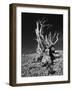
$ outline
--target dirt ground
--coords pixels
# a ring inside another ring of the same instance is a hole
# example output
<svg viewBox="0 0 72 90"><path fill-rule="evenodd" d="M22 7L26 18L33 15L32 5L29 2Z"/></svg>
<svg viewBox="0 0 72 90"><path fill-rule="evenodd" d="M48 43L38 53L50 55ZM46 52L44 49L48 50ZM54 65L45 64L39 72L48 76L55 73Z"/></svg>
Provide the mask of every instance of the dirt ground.
<svg viewBox="0 0 72 90"><path fill-rule="evenodd" d="M21 67L21 76L24 77L31 77L44 76L57 75L63 75L63 51L62 50L58 50L59 54L60 54L60 58L55 59L54 62L55 62L53 66L53 70L56 72L53 74L50 73L50 67L49 66L47 67L43 67L42 65L43 63L35 60L35 57L38 55L36 53L32 54L24 55L22 56Z"/></svg>

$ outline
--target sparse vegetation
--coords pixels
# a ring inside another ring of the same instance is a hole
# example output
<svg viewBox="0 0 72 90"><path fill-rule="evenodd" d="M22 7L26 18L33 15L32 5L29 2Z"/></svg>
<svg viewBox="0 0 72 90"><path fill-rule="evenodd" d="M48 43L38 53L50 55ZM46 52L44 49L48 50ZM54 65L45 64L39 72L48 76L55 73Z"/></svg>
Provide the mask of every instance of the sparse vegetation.
<svg viewBox="0 0 72 90"><path fill-rule="evenodd" d="M35 76L33 77L38 76L42 76L55 75L63 75L63 55L62 57L63 53L60 49L60 51L58 51L61 57L54 60L54 64L53 68L56 72L53 74L50 73L49 70L50 72L50 67L42 67L42 64L44 63L37 61L34 60L34 58L38 55L36 54L30 54L23 56L22 57L22 65L21 63L22 67L20 68L22 68L21 72L21 76L24 77L31 77Z"/></svg>

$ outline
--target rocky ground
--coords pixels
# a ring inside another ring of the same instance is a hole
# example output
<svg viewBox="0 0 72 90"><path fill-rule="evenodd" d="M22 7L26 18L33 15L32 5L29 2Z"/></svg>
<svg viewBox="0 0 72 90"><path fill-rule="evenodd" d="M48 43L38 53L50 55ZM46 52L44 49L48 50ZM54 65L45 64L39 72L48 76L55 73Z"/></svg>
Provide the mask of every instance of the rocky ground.
<svg viewBox="0 0 72 90"><path fill-rule="evenodd" d="M41 66L44 64L42 62L38 61L35 60L35 59L38 55L36 53L32 54L24 55L22 56L21 67L21 76L23 77L27 77L40 76L44 76L57 75L63 75L63 54L62 50L58 50L60 57L54 60L54 63L53 70L56 72L53 74L50 73L50 67L45 67Z"/></svg>

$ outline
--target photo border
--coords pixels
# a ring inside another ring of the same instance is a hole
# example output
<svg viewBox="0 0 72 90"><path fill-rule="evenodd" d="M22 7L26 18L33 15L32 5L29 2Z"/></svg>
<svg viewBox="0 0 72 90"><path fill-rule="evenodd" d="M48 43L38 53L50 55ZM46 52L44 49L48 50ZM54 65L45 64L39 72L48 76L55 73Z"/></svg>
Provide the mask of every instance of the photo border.
<svg viewBox="0 0 72 90"><path fill-rule="evenodd" d="M10 4L10 9L9 7L10 11L10 50L9 48L10 52L10 61L9 66L10 64L10 68L9 71L10 69L9 80L9 84L12 86L23 86L38 85L53 84L68 83L70 82L70 7L60 6L56 6L42 5L27 4L20 4L14 3L16 4ZM18 7L25 7L40 8L46 8L59 9L63 9L68 10L68 80L66 81L57 81L51 82L53 81L49 82L40 82L36 83L38 82L34 83L16 83L16 43L17 45L16 40L16 8Z"/></svg>

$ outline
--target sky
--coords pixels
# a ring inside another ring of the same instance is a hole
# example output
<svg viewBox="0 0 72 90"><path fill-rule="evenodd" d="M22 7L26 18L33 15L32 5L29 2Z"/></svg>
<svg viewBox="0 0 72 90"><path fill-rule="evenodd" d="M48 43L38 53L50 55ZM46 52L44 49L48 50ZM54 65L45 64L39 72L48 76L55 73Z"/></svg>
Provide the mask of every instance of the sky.
<svg viewBox="0 0 72 90"><path fill-rule="evenodd" d="M35 30L36 28L36 21L42 20L44 17L46 19L46 23L50 24L53 26L49 28L50 29L44 28L44 33L48 33L50 30L53 34L55 32L59 33L59 40L55 46L55 48L59 50L59 49L62 50L63 48L63 15L55 14L46 14L32 13L21 13L21 24L22 22L21 26L22 24L21 29L22 30L21 33L22 34L21 37L22 35L21 39L22 43L21 41L22 45L22 53L26 54L29 53L34 53L36 50L37 45L36 38Z"/></svg>

